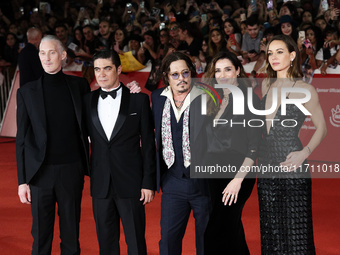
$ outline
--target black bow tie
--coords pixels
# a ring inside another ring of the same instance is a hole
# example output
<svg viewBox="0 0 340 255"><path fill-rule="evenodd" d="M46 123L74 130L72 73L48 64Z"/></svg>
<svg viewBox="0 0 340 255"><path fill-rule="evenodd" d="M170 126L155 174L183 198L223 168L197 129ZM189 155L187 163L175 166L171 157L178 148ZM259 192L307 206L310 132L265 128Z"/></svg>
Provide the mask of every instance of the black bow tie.
<svg viewBox="0 0 340 255"><path fill-rule="evenodd" d="M100 92L100 96L103 98L101 99L105 99L109 94L114 100L116 98L117 94L117 90L119 90L120 86L116 89L114 90L107 92L109 91L105 91L101 89Z"/></svg>

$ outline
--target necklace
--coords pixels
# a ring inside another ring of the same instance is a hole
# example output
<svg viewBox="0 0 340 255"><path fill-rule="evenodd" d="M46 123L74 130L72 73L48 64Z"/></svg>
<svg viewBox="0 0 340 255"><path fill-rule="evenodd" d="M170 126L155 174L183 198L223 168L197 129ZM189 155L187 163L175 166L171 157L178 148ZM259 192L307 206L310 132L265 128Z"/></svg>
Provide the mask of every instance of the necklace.
<svg viewBox="0 0 340 255"><path fill-rule="evenodd" d="M229 100L230 90L228 89L223 89L223 93L224 91L223 95L224 93L223 102L225 102L227 104Z"/></svg>
<svg viewBox="0 0 340 255"><path fill-rule="evenodd" d="M173 100L175 101L175 105L178 110L181 109L182 105L183 107L184 99L183 101L177 100ZM177 103L179 103L178 107L177 105L176 102Z"/></svg>
<svg viewBox="0 0 340 255"><path fill-rule="evenodd" d="M185 100L187 97L190 92L189 90L189 93L188 92L183 100L179 100L173 99L175 103L176 108L179 110L181 109L185 101ZM179 103L178 107L177 104L177 103Z"/></svg>

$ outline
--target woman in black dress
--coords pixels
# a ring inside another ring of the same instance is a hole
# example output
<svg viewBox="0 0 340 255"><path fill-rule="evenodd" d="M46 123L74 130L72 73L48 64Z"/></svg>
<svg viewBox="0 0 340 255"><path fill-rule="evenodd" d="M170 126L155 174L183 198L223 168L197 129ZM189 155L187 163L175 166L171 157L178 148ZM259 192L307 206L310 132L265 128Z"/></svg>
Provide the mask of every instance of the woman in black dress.
<svg viewBox="0 0 340 255"><path fill-rule="evenodd" d="M213 204L210 219L205 234L205 254L236 254L238 255L249 254L249 250L245 238L243 226L241 219L243 208L252 191L255 181L254 175L246 172L253 166L256 159L256 154L261 136L261 128L250 127L247 122L252 119L260 118L249 111L247 100L243 102L245 111L243 115L237 115L233 114L234 101L239 99L234 96L228 88L216 89L222 99L222 104L218 103L215 107L214 101L208 101L207 113L209 122L206 126L206 132L208 136L207 143L207 150L205 162L206 166L213 166L217 165L224 166L231 166L232 170L219 178L210 179L211 195ZM252 92L246 91L250 84L242 66L236 55L230 52L220 52L213 58L205 75L206 82L212 84L231 84L241 90L246 99L249 92L255 108L259 109L260 99ZM213 126L213 119L223 119L228 120L228 124ZM245 125L234 123L243 123L247 123Z"/></svg>
<svg viewBox="0 0 340 255"><path fill-rule="evenodd" d="M259 165L274 169L275 171L259 174L257 183L259 200L261 236L261 250L263 255L287 254L292 255L304 255L315 254L313 235L311 196L311 183L310 174L305 164L305 160L320 143L326 134L326 126L322 110L319 102L317 93L314 87L302 81L301 61L297 45L291 37L284 35L277 35L272 38L267 45L266 54L267 64L266 69L268 78L262 83L262 108L267 110L272 108L276 110L266 116L266 125L263 131L263 138L259 150ZM298 135L306 116L295 104L286 104L286 115L281 107L281 91L286 94L286 99L301 99L306 96L300 90L311 93L311 98L302 105L311 115L312 121L316 128L315 132L307 145L303 147ZM278 102L275 108L271 107L276 98ZM290 93L286 92L282 89L289 89ZM277 120L272 122L271 118ZM299 93L295 89L299 88Z"/></svg>

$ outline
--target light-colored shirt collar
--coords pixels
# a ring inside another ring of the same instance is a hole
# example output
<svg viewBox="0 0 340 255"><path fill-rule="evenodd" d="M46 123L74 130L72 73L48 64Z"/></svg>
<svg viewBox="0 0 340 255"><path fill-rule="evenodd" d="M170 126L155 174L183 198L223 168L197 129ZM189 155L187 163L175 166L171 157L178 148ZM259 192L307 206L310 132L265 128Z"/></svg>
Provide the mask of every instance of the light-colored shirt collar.
<svg viewBox="0 0 340 255"><path fill-rule="evenodd" d="M115 90L117 90L117 93L119 89L120 91L122 86L121 83L119 83L119 86L115 88L113 88L109 90L108 91L103 89L102 87L101 90L104 91L105 91L109 92Z"/></svg>
<svg viewBox="0 0 340 255"><path fill-rule="evenodd" d="M192 86L190 91L188 95L186 97L181 108L178 109L175 104L173 97L173 94L171 89L170 86L168 86L162 91L161 96L163 96L167 97L170 101L176 119L178 123L180 119L182 114L185 110L195 98L205 93L203 91L199 89L194 85L195 86Z"/></svg>

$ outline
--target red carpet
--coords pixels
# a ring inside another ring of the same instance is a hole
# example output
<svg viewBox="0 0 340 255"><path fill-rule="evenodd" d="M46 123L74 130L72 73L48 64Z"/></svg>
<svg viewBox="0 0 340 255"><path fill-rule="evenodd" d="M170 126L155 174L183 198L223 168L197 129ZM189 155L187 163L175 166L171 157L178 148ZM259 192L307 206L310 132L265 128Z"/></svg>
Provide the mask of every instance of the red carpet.
<svg viewBox="0 0 340 255"><path fill-rule="evenodd" d="M21 255L30 254L32 239L30 234L31 222L30 206L21 204L17 195L17 184L15 154L15 144L13 139L0 138L0 169L2 177L0 181L0 255ZM339 218L340 212L340 179L313 179L313 201L314 233L317 254L324 255L336 255L340 254L339 236L340 222ZM98 254L98 246L95 231L95 226L92 214L91 198L89 194L89 179L87 176L85 184L82 207L82 215L80 229L80 242L82 254L89 255ZM256 187L245 207L243 219L248 244L252 255L256 255L260 254L260 241L259 218ZM155 200L150 204L146 206L147 222L146 231L146 235L148 250L148 254L153 255L158 254L158 242L160 238L160 194L157 194ZM191 255L195 254L194 239L194 222L191 216L183 244L183 254L187 255ZM58 225L56 224L55 231L55 235L52 252L53 255L60 254L59 247L59 240ZM122 255L127 254L124 238L122 235L121 246Z"/></svg>

